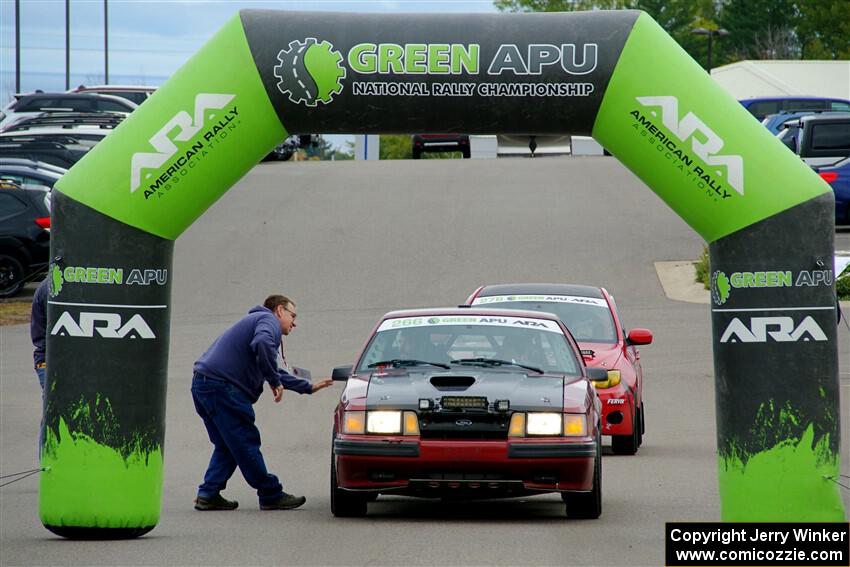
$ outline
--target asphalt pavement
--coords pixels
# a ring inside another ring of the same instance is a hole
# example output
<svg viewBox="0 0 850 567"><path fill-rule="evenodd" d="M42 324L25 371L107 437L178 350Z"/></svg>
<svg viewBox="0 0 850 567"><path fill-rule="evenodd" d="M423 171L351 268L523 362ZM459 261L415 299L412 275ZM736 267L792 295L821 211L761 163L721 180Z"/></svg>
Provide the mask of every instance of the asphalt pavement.
<svg viewBox="0 0 850 567"><path fill-rule="evenodd" d="M665 521L718 521L714 395L709 306L668 299L659 282L653 262L697 258L703 240L613 157L481 160L430 160L395 162L310 162L263 164L251 172L178 239L175 250L163 501L159 526L143 539L113 542L61 540L43 529L38 518L37 476L0 488L0 564L18 565L663 565ZM322 377L337 365L350 364L379 316L395 308L458 305L480 284L524 281L601 284L615 295L626 326L652 329L655 343L641 348L648 430L637 456L605 455L603 465L603 514L599 520L567 520L557 494L515 500L453 503L382 496L362 519L335 519L329 511L329 468L332 413L342 388L339 384L312 397L288 392L277 406L267 392L255 407L268 466L282 478L286 491L307 496L306 506L294 511L259 511L254 493L237 472L224 495L241 503L234 512L195 512L191 503L212 449L188 393L192 363L221 331L270 293L285 293L298 303L298 326L287 340L287 360ZM36 468L36 445L41 399L32 364L27 325L0 327L0 474ZM841 327L842 394L848 395L848 331Z"/></svg>

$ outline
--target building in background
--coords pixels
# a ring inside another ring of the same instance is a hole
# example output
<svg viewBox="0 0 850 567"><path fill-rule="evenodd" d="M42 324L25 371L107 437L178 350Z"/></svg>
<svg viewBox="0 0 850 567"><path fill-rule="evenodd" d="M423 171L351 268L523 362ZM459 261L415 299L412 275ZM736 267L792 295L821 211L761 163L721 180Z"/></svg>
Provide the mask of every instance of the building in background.
<svg viewBox="0 0 850 567"><path fill-rule="evenodd" d="M832 98L850 98L850 61L786 60L755 60L743 61L711 69L711 77L737 99L767 96L794 95L806 96L813 95Z"/></svg>

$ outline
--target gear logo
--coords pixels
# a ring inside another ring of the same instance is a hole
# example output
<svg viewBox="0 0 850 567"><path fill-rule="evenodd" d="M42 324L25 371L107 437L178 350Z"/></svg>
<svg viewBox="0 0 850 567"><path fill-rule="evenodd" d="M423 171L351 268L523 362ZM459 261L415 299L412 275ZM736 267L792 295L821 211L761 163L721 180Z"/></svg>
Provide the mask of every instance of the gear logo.
<svg viewBox="0 0 850 567"><path fill-rule="evenodd" d="M295 40L289 43L289 47L279 52L277 58L280 64L274 67L274 74L278 81L277 86L281 93L287 96L292 103L315 107L321 102L328 105L343 89L342 81L347 74L341 53L335 50L332 44L327 41L317 42L316 38L307 38L302 41Z"/></svg>
<svg viewBox="0 0 850 567"><path fill-rule="evenodd" d="M731 288L729 280L725 273L721 271L715 271L712 278L712 298L716 305L723 305L728 300Z"/></svg>

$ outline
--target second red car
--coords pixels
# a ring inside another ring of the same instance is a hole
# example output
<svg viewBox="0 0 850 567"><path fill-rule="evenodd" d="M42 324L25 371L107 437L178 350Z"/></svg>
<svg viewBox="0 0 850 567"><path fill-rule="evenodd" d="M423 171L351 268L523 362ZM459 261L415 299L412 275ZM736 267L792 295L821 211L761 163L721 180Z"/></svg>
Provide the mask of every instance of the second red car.
<svg viewBox="0 0 850 567"><path fill-rule="evenodd" d="M634 328L627 332L623 328L614 298L604 288L569 284L503 284L482 286L468 298L467 303L475 307L488 307L502 309L519 309L554 313L563 321L581 347L587 366L607 369L607 378L593 382L601 400L603 412L602 434L611 436L613 453L630 455L635 454L642 443L645 427L645 407L643 395L643 377L638 346L652 343L652 334L648 329Z"/></svg>

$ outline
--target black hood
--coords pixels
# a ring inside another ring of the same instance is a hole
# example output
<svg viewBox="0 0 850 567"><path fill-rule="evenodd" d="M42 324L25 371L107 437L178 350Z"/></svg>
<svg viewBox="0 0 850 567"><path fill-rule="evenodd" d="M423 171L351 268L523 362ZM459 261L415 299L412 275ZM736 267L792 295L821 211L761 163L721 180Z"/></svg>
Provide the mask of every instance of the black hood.
<svg viewBox="0 0 850 567"><path fill-rule="evenodd" d="M384 408L418 410L420 398L432 399L438 406L442 397L485 397L490 406L497 400L510 400L510 410L534 411L559 410L563 409L563 394L564 378L560 375L550 375L526 374L522 372L473 368L460 371L427 371L375 373L371 376L367 394L366 407L371 410Z"/></svg>

